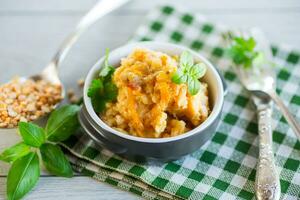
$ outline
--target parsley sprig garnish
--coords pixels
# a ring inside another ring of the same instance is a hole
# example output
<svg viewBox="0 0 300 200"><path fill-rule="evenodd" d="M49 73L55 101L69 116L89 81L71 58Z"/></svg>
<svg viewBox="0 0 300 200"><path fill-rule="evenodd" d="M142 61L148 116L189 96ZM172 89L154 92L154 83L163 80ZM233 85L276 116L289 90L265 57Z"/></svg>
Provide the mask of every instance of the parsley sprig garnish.
<svg viewBox="0 0 300 200"><path fill-rule="evenodd" d="M231 47L229 49L229 55L234 63L235 64L241 66L242 66L247 69L252 67L256 59L261 58L261 56L259 52L255 50L256 44L256 42L253 37L248 38L248 39L241 37L234 37L232 43Z"/></svg>
<svg viewBox="0 0 300 200"><path fill-rule="evenodd" d="M88 90L88 97L90 97L92 102L93 107L96 112L100 112L104 111L106 103L109 102L116 100L118 92L118 90L115 84L113 83L112 78L115 68L108 63L109 50L106 50L106 55L105 57L103 69L99 72L99 77L93 80Z"/></svg>
<svg viewBox="0 0 300 200"><path fill-rule="evenodd" d="M200 89L201 84L199 80L199 79L205 75L206 71L206 66L202 63L200 63L194 64L194 60L193 57L189 51L185 51L180 55L179 66L179 67L176 72L172 77L172 82L179 84L186 83L188 87L188 90L191 95L194 95L198 93Z"/></svg>

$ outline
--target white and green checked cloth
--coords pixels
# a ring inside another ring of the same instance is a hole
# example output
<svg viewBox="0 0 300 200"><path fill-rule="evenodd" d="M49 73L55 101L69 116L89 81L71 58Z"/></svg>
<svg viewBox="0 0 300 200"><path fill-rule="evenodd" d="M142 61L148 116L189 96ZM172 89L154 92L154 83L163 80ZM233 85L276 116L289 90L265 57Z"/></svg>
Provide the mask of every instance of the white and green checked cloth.
<svg viewBox="0 0 300 200"><path fill-rule="evenodd" d="M223 72L228 84L228 93L225 99L222 121L212 139L197 151L177 161L159 165L134 163L121 158L105 149L99 150L91 140L82 133L72 136L64 145L70 151L66 151L75 169L96 179L134 193L148 199L221 199L225 200L234 199L255 199L254 185L258 152L256 113L249 98L249 94L244 90L234 74L230 70L230 62L224 58L224 47L221 42L221 34L226 28L207 21L202 17L176 9L171 6L163 6L151 11L144 24L140 26L131 41L150 40L167 41L187 46L209 58ZM273 116L273 146L275 154L277 167L280 177L282 199L300 199L300 144L279 111L275 109ZM272 48L277 66L275 69L277 73L277 92L288 106L290 110L299 120L300 114L300 78L299 53L279 46L273 46Z"/></svg>

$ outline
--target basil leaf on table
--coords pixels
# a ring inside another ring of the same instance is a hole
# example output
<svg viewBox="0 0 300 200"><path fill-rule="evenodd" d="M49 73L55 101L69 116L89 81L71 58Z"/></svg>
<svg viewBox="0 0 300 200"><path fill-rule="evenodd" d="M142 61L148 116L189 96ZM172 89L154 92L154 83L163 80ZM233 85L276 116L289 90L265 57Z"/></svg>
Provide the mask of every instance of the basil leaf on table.
<svg viewBox="0 0 300 200"><path fill-rule="evenodd" d="M21 143L15 144L16 145L10 147L3 151L0 155L0 160L7 162L13 162L17 159L26 155L30 152L30 147L22 142Z"/></svg>
<svg viewBox="0 0 300 200"><path fill-rule="evenodd" d="M31 153L16 160L12 165L9 171L7 179L7 194L8 200L15 200L20 199L34 187L39 179L40 173L39 159L36 153L31 152Z"/></svg>
<svg viewBox="0 0 300 200"><path fill-rule="evenodd" d="M78 110L79 112L80 107L76 105L66 105L52 112L47 122L46 129L47 140L54 142L58 142L63 141L69 138L69 136L73 134L79 127L79 122L77 116Z"/></svg>
<svg viewBox="0 0 300 200"><path fill-rule="evenodd" d="M73 176L73 172L71 166L69 162L62 151L59 146L47 143L44 143L40 148L40 150L43 162L47 170L51 173L58 176L67 177L71 177Z"/></svg>
<svg viewBox="0 0 300 200"><path fill-rule="evenodd" d="M32 123L23 122L19 122L19 131L23 139L24 143L30 146L37 147L41 146L45 141L45 134L44 129Z"/></svg>

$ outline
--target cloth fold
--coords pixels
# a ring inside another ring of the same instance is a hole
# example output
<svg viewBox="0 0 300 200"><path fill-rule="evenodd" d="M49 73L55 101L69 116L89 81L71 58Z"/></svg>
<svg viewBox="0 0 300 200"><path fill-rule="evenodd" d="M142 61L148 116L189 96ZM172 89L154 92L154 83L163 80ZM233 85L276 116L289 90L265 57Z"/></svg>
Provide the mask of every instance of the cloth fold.
<svg viewBox="0 0 300 200"><path fill-rule="evenodd" d="M204 17L167 5L159 7L151 11L145 21L138 29L129 42L151 40L172 42L186 46L204 55L217 67L222 71L228 84L228 93L225 99L222 120L211 140L195 152L176 161L162 164L144 163L135 163L122 158L105 149L98 148L93 141L80 131L61 144L72 164L75 170L101 181L108 183L124 190L132 192L147 199L255 199L254 187L256 162L258 154L256 112L249 98L249 94L244 90L234 74L230 69L230 62L224 56L224 44L222 40L222 34L228 27L207 21ZM279 111L275 109L273 115L273 147L275 154L277 168L280 176L282 199L300 199L300 144ZM275 65L274 69L277 74L277 91L292 112L299 120L300 116L300 71L299 60L300 54L296 51L279 46L272 46Z"/></svg>

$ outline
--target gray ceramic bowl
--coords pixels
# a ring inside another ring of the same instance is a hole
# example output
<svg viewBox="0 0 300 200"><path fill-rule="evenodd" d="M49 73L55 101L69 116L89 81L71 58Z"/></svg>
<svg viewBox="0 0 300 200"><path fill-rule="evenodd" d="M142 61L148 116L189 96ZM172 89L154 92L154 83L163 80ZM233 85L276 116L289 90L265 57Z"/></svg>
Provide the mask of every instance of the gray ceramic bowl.
<svg viewBox="0 0 300 200"><path fill-rule="evenodd" d="M213 136L219 123L225 94L222 79L218 72L208 60L197 53L190 50L196 62L200 61L206 64L207 68L206 75L202 78L208 85L211 110L209 117L199 126L188 132L178 136L167 138L141 138L125 134L110 127L101 120L93 109L90 98L87 96L87 92L92 80L97 76L100 69L101 69L104 58L101 58L90 70L86 78L83 92L84 102L79 117L80 122L83 128L86 132L98 145L130 159L145 160L154 160L167 161L177 159L198 149ZM180 55L187 48L180 46L168 43L148 42L143 42L125 45L111 52L109 58L109 63L115 66L119 66L121 58L125 57L133 51L137 47L147 48L153 50L163 52L169 55Z"/></svg>

